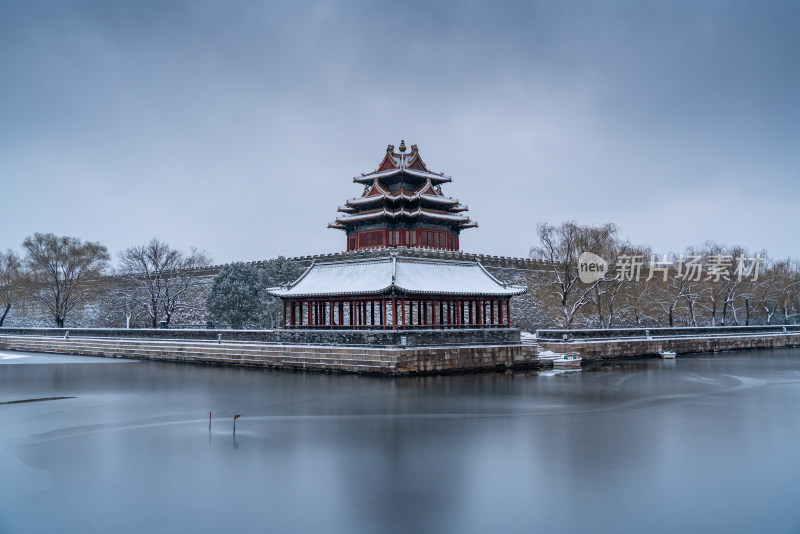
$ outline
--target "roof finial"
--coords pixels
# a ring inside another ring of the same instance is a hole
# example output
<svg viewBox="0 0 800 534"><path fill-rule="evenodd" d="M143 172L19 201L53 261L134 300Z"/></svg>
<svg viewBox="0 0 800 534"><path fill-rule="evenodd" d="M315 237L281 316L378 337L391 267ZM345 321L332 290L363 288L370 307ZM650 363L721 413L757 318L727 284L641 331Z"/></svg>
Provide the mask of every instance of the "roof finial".
<svg viewBox="0 0 800 534"><path fill-rule="evenodd" d="M405 152L406 148L405 143L404 145L404 140L401 140L401 142L399 148L398 148L401 153Z"/></svg>

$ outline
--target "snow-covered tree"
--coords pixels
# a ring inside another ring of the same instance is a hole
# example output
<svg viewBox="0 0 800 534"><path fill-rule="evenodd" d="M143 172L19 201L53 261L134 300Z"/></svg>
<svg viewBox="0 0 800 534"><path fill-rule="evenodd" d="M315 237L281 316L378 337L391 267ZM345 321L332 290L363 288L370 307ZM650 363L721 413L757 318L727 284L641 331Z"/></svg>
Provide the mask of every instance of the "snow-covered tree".
<svg viewBox="0 0 800 534"><path fill-rule="evenodd" d="M239 262L226 265L220 269L214 280L206 302L206 306L211 319L217 324L228 326L234 329L258 327L262 323L264 300L264 284L262 273L256 268L249 264Z"/></svg>
<svg viewBox="0 0 800 534"><path fill-rule="evenodd" d="M303 273L304 269L294 261L280 256L264 263L262 273L262 283L265 288L280 286L293 282ZM262 323L267 328L276 328L281 326L282 316L283 311L281 299L270 295L264 291L262 314Z"/></svg>
<svg viewBox="0 0 800 534"><path fill-rule="evenodd" d="M156 328L162 320L169 324L175 313L198 307L197 299L201 284L197 275L210 264L210 259L206 254L193 248L186 252L175 249L154 237L149 243L129 248L120 254L120 271L131 284L131 295L134 300L145 308L149 314L152 327Z"/></svg>
<svg viewBox="0 0 800 534"><path fill-rule="evenodd" d="M24 262L28 272L29 282L25 285L27 294L41 302L49 311L58 327L62 328L69 313L84 296L87 280L99 277L108 264L109 256L106 247L96 242L83 242L78 238L37 233L31 237L27 237L23 243L26 254Z"/></svg>
<svg viewBox="0 0 800 534"><path fill-rule="evenodd" d="M0 250L0 327L2 326L19 293L22 280L21 273L21 263L19 258L11 249L4 253Z"/></svg>
<svg viewBox="0 0 800 534"><path fill-rule="evenodd" d="M616 248L615 244L617 232L616 226L612 224L597 226L580 225L574 221L568 221L556 226L542 224L538 226L539 245L531 248L530 255L532 259L543 261L548 266L550 294L556 297L561 313L561 325L568 328L572 326L580 309L592 301L591 297L597 286L609 280L608 275L589 284L584 284L579 281L579 274L578 258L584 252L591 252L601 256Z"/></svg>

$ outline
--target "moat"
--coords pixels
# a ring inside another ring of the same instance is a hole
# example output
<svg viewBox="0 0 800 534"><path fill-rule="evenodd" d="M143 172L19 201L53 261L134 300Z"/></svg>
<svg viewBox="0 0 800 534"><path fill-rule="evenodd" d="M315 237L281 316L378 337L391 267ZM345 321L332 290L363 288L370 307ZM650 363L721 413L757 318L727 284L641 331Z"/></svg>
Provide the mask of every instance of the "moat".
<svg viewBox="0 0 800 534"><path fill-rule="evenodd" d="M797 532L800 528L800 455L800 348L687 356L669 362L656 359L612 362L565 373L551 371L398 378L284 372L168 363L0 351L0 533L45 532L447 532ZM234 414L241 414L234 436L232 429Z"/></svg>

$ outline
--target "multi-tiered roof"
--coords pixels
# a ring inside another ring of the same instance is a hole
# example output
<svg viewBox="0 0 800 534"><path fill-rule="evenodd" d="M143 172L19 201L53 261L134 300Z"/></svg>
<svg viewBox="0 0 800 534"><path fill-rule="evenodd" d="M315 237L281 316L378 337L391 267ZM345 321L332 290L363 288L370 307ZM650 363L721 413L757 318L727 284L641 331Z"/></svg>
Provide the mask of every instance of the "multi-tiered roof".
<svg viewBox="0 0 800 534"><path fill-rule="evenodd" d="M510 298L526 291L524 287L510 286L494 278L479 263L403 257L402 251L391 251L374 258L355 258L311 265L295 282L286 286L270 288L269 293L283 300L283 328L363 329L368 328L505 328L511 326ZM429 171L420 156L416 144L407 155L403 140L397 153L390 144L377 171L353 179L364 186L363 196L349 200L339 211L343 213L330 227L347 231L347 251L385 247L425 247L458 250L460 230L477 226L465 213L467 207L442 193L441 185L452 180L442 174Z"/></svg>
<svg viewBox="0 0 800 534"><path fill-rule="evenodd" d="M348 250L378 246L425 246L454 249L458 249L458 236L461 230L478 226L465 212L469 209L456 199L443 194L441 185L452 180L442 173L431 172L422 160L416 145L411 145L409 153L402 140L397 153L393 145L389 145L377 170L352 179L357 183L365 185L361 196L349 200L337 210L342 213L329 227L345 230L348 236Z"/></svg>

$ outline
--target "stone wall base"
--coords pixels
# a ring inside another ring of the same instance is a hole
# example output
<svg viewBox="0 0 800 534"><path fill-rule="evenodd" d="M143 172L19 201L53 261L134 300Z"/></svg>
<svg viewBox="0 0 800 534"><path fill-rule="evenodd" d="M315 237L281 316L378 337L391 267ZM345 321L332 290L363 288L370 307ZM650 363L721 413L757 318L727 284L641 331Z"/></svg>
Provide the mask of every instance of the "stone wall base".
<svg viewBox="0 0 800 534"><path fill-rule="evenodd" d="M536 346L531 345L499 345L439 346L404 348L351 346L289 345L246 343L219 343L136 339L26 336L0 335L0 350L7 350L166 361L217 364L266 368L389 375L436 374L473 372L539 366Z"/></svg>
<svg viewBox="0 0 800 534"><path fill-rule="evenodd" d="M252 342L274 344L280 343L338 345L399 346L427 346L481 344L520 344L520 329L510 328L459 329L419 329L397 330L385 329L364 330L315 328L311 329L265 330L167 329L57 328L20 328L6 327L0 329L0 335L64 337L67 332L73 337L96 338L110 338L166 340L183 340L216 342L219 335L224 342Z"/></svg>
<svg viewBox="0 0 800 534"><path fill-rule="evenodd" d="M561 342L539 340L539 347L558 353L569 352L578 352L584 360L592 360L649 356L656 356L662 350L667 351L671 350L678 354L776 348L800 346L800 332L796 333L724 336L711 336L699 338L689 338L685 337L649 339L618 339L587 341Z"/></svg>

